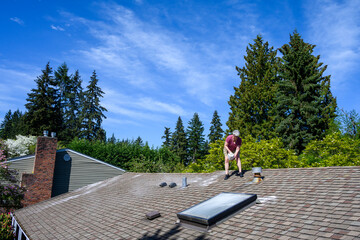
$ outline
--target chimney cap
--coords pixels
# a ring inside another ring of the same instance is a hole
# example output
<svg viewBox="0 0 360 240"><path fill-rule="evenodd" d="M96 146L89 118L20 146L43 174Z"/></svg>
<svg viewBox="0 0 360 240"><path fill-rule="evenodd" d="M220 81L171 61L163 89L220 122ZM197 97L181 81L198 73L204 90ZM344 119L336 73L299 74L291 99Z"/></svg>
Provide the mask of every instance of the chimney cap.
<svg viewBox="0 0 360 240"><path fill-rule="evenodd" d="M54 137L52 138L56 137L56 132L51 132L51 137Z"/></svg>
<svg viewBox="0 0 360 240"><path fill-rule="evenodd" d="M44 136L48 136L48 130L44 130L43 133Z"/></svg>

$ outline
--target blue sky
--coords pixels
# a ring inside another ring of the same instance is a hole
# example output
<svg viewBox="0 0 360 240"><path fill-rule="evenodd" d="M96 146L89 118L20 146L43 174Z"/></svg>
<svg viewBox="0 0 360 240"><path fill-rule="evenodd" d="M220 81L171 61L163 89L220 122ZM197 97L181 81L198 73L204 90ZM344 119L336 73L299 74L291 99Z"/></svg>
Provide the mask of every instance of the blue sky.
<svg viewBox="0 0 360 240"><path fill-rule="evenodd" d="M229 111L228 101L234 87L241 83L234 66L243 67L247 47L259 33L276 49L289 42L289 36L296 29L307 43L316 44L315 54L320 56L320 61L328 66L325 75L331 75L331 89L340 107L347 111L354 109L360 113L358 88L360 84L360 0L337 1L333 0L275 1L264 0L194 1L187 0L163 1L134 0L118 1L64 0L60 1L32 0L7 0L1 2L0 15L0 122L7 111L19 109L24 112L27 95L36 86L34 81L48 61L55 71L65 61L73 74L78 69L86 88L93 70L97 72L100 86L105 93L101 102L108 110L103 125L109 138L114 133L117 139L135 139L139 136L151 146L160 146L165 126L174 130L178 115L182 118L186 128L195 111L199 114L207 136L214 110L218 111L225 130Z"/></svg>

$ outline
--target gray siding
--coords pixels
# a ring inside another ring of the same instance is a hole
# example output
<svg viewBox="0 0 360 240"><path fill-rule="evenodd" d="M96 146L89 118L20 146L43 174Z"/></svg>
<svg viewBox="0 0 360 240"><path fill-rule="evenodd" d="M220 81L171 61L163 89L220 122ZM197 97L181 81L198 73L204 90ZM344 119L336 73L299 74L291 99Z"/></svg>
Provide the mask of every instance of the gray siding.
<svg viewBox="0 0 360 240"><path fill-rule="evenodd" d="M30 157L25 157L17 159L9 159L9 163L10 163L9 167L10 169L14 169L18 171L18 175L16 177L19 182L21 181L22 172L23 173L33 173L33 169L35 156L28 156Z"/></svg>
<svg viewBox="0 0 360 240"><path fill-rule="evenodd" d="M69 149L57 150L55 164L52 194L53 197L79 188L123 174L125 171L106 163ZM8 159L10 164L9 168L18 170L17 178L20 184L22 173L33 173L33 169L35 156L26 156L12 159ZM64 155L69 154L71 158L68 162L64 160Z"/></svg>
<svg viewBox="0 0 360 240"><path fill-rule="evenodd" d="M100 161L91 158L71 150L61 150L57 152L56 158L54 179L53 186L53 196L57 196L57 195L83 187L88 185L94 183L123 174L124 172L123 170L119 169ZM68 162L64 160L64 154L69 154L71 158Z"/></svg>

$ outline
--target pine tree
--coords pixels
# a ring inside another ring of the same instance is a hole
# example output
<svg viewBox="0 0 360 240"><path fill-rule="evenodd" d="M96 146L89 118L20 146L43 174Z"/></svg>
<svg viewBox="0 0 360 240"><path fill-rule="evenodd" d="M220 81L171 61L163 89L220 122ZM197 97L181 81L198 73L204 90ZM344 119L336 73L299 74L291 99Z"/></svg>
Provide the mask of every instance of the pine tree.
<svg viewBox="0 0 360 240"><path fill-rule="evenodd" d="M194 162L198 159L202 157L205 157L203 156L205 149L205 144L204 133L203 135L204 128L202 122L200 121L198 113L194 113L193 118L189 121L187 131L187 138L188 146L189 158L190 156L192 162Z"/></svg>
<svg viewBox="0 0 360 240"><path fill-rule="evenodd" d="M80 128L79 123L81 92L82 94L81 80L78 69L73 76L69 76L68 72L69 70L65 62L57 70L54 75L60 90L60 97L61 107L63 119L63 130L59 133L59 137L65 142L69 142L80 134Z"/></svg>
<svg viewBox="0 0 360 240"><path fill-rule="evenodd" d="M82 120L82 126L81 133L82 137L88 140L96 140L98 139L102 140L106 140L105 131L101 127L102 120L107 117L103 114L107 109L100 105L100 98L102 98L104 93L101 88L97 86L98 82L97 76L95 70L92 75L91 79L86 91L84 93L84 98L81 115L80 119Z"/></svg>
<svg viewBox="0 0 360 240"><path fill-rule="evenodd" d="M12 138L11 136L12 134L12 112L10 109L5 115L4 119L0 126L0 137L1 139L5 139Z"/></svg>
<svg viewBox="0 0 360 240"><path fill-rule="evenodd" d="M326 131L335 117L336 101L333 97L330 90L330 76L322 76L328 66L321 67L323 63L319 63L320 56L311 55L315 46L304 42L296 31L290 36L290 43L282 46L279 51L282 53L281 64L279 73L280 79L277 100L278 103L276 109L277 131L282 138L284 143L288 148L293 149L299 154L311 140L323 138Z"/></svg>
<svg viewBox="0 0 360 240"><path fill-rule="evenodd" d="M38 76L35 81L37 85L37 89L32 89L28 96L26 106L27 112L25 115L25 123L28 129L28 134L35 135L42 135L43 130L47 130L50 132L54 132L59 133L62 127L62 115L60 109L60 100L57 85L52 75L52 69L49 62L47 64L44 70L42 70L42 75Z"/></svg>
<svg viewBox="0 0 360 240"><path fill-rule="evenodd" d="M187 163L187 142L186 135L181 117L179 116L177 121L174 133L172 135L172 150L176 155L180 157L182 163L185 164Z"/></svg>
<svg viewBox="0 0 360 240"><path fill-rule="evenodd" d="M277 76L278 62L276 55L276 51L273 50L273 47L269 48L268 42L264 43L262 38L259 34L252 45L250 43L246 50L248 56L244 56L245 62L245 66L241 68L235 67L241 80L240 87L234 87L235 93L230 98L229 103L231 111L229 114L229 118L226 124L230 130L238 129L243 136L250 135L256 138L260 136L267 139L272 137L275 135L273 118L276 92L276 83L279 81Z"/></svg>
<svg viewBox="0 0 360 240"><path fill-rule="evenodd" d="M117 142L115 137L114 132L111 137L112 138L109 138L107 142L110 143L115 144Z"/></svg>
<svg viewBox="0 0 360 240"><path fill-rule="evenodd" d="M144 146L144 144L142 139L139 135L136 140L134 142L135 144L140 146Z"/></svg>
<svg viewBox="0 0 360 240"><path fill-rule="evenodd" d="M160 138L165 139L162 146L166 147L170 147L171 145L171 133L170 128L165 127L164 136L163 136Z"/></svg>
<svg viewBox="0 0 360 240"><path fill-rule="evenodd" d="M217 140L221 139L223 136L224 130L223 132L222 127L221 129L222 124L220 120L220 118L217 111L215 110L213 114L213 118L212 119L210 128L210 132L208 136L210 141L210 143L214 143Z"/></svg>
<svg viewBox="0 0 360 240"><path fill-rule="evenodd" d="M81 78L78 70L76 70L74 75L72 77L72 82L74 87L73 89L73 93L72 97L70 101L70 105L69 112L71 113L68 121L71 128L75 129L74 130L73 136L77 137L80 136L81 132L81 127L82 119L81 117L82 113L82 109L84 105L84 94L82 86L82 80Z"/></svg>

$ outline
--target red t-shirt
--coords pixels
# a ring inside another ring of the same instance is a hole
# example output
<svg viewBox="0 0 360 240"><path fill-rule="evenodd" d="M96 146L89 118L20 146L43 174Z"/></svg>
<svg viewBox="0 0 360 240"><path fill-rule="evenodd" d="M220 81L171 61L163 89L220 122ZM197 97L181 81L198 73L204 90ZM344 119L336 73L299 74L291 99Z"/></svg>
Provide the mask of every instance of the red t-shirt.
<svg viewBox="0 0 360 240"><path fill-rule="evenodd" d="M235 152L236 148L238 147L236 146L241 146L242 142L242 140L239 136L236 141L235 143L233 140L233 135L229 135L226 139L227 144L228 142L228 147L230 151Z"/></svg>

